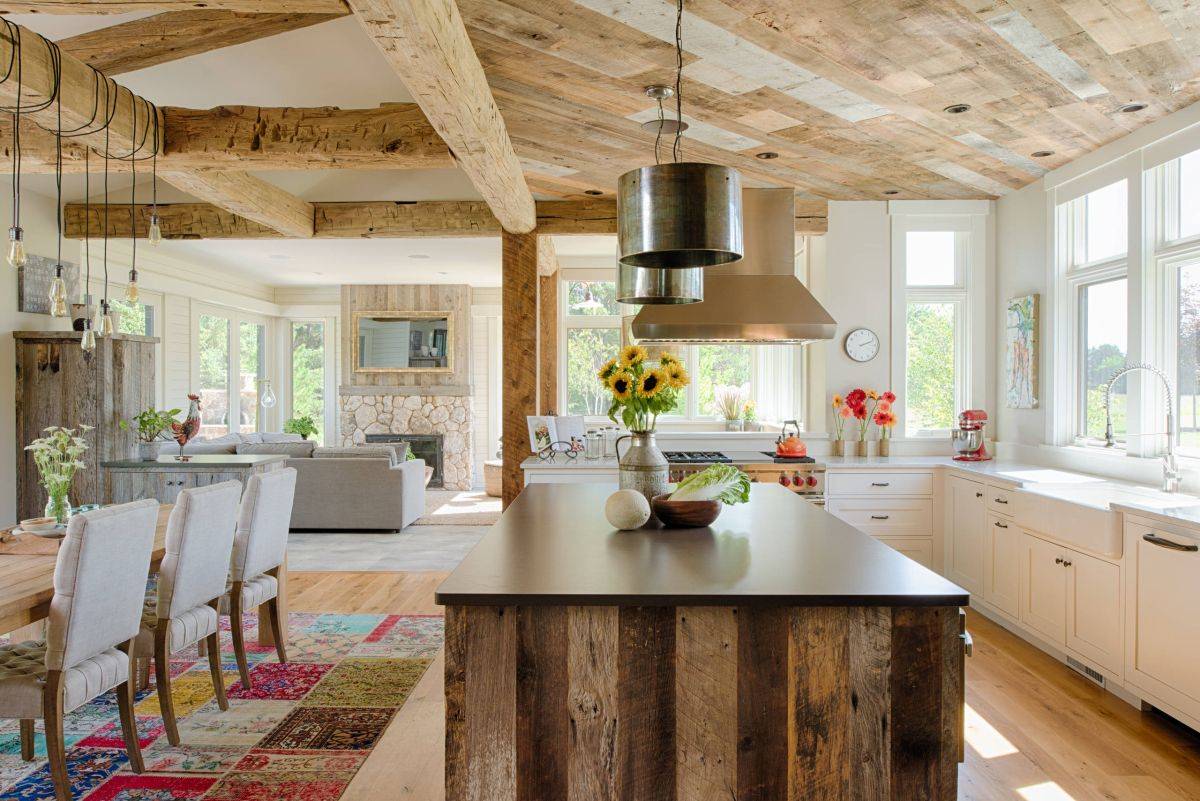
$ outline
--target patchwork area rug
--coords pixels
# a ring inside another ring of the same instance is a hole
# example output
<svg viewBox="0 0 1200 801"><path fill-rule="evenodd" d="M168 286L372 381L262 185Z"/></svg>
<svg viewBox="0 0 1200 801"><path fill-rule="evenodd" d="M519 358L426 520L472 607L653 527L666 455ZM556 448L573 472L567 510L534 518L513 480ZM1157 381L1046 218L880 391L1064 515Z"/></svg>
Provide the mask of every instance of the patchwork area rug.
<svg viewBox="0 0 1200 801"><path fill-rule="evenodd" d="M277 662L274 649L257 646L257 616L251 612L245 617L253 688L240 684L229 638L228 618L222 618L222 655L229 710L217 709L207 661L193 648L175 655L172 664L172 691L182 742L178 748L167 743L154 686L138 693L135 711L146 770L141 776L129 770L114 696L111 692L67 715L64 727L68 750L68 770L75 798L91 801L173 801L177 799L332 801L340 796L443 643L443 618L439 615L291 614L287 665ZM35 762L21 761L18 721L0 721L0 801L54 799L39 721Z"/></svg>
<svg viewBox="0 0 1200 801"><path fill-rule="evenodd" d="M426 511L424 515L416 520L414 525L492 525L498 521L501 511L501 499L489 496L483 491L427 490L425 494Z"/></svg>

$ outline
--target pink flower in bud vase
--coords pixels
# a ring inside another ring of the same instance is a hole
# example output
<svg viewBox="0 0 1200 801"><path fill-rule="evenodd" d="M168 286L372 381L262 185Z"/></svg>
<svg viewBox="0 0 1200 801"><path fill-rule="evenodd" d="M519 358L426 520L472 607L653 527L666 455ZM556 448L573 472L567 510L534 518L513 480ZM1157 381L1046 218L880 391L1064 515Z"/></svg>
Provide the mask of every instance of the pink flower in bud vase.
<svg viewBox="0 0 1200 801"><path fill-rule="evenodd" d="M850 406L843 406L839 408L839 413L842 418L850 418L853 412Z"/></svg>
<svg viewBox="0 0 1200 801"><path fill-rule="evenodd" d="M896 399L896 395L890 391L886 391L881 395L881 399L889 404L894 403Z"/></svg>

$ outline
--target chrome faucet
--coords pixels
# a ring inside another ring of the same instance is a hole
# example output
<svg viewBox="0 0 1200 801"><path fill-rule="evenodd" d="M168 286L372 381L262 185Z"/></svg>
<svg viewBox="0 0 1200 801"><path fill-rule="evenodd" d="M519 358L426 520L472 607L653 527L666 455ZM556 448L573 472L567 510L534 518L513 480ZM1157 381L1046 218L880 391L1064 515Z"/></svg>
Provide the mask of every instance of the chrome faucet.
<svg viewBox="0 0 1200 801"><path fill-rule="evenodd" d="M1139 370L1145 370L1157 376L1162 382L1165 388L1167 403L1167 449L1163 456L1163 481L1162 488L1164 492L1173 493L1180 491L1181 475L1176 458L1175 447L1179 434L1174 413L1174 394L1169 380L1165 373L1152 365L1145 363L1138 363L1122 367L1113 374L1105 387L1104 404L1106 418L1105 435L1105 447L1113 447L1115 443L1113 432L1111 409L1112 384L1128 373Z"/></svg>

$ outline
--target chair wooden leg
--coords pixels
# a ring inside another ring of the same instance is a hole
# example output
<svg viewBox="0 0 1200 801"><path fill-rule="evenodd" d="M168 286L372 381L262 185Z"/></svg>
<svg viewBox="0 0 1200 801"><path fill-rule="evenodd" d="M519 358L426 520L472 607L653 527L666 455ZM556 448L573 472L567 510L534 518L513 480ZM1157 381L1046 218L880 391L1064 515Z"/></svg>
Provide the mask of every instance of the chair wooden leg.
<svg viewBox="0 0 1200 801"><path fill-rule="evenodd" d="M136 660L132 655L134 642L130 640L120 647L125 652L129 660L129 672L127 680L116 688L122 730L131 769L138 774L144 772L144 765L139 742L139 736L133 709L135 692L134 687L136 668Z"/></svg>
<svg viewBox="0 0 1200 801"><path fill-rule="evenodd" d="M171 745L177 746L181 743L171 695L171 689L168 642L169 636L169 621L160 619L155 630L154 661L156 682L156 691L168 741Z"/></svg>
<svg viewBox="0 0 1200 801"><path fill-rule="evenodd" d="M57 801L72 801L71 787L68 777L65 753L65 741L63 729L63 671L51 670L47 672L43 692L43 710L49 767Z"/></svg>
<svg viewBox="0 0 1200 801"><path fill-rule="evenodd" d="M24 761L30 761L34 759L35 753L35 721L31 719L22 719L20 722L20 735L21 757Z"/></svg>
<svg viewBox="0 0 1200 801"><path fill-rule="evenodd" d="M252 687L248 666L243 627L243 609L241 599L243 582L233 582L229 596L229 603L232 643L243 688L248 690Z"/></svg>
<svg viewBox="0 0 1200 801"><path fill-rule="evenodd" d="M148 689L150 683L151 660L146 658L135 658L137 675L136 686L137 691Z"/></svg>
<svg viewBox="0 0 1200 801"><path fill-rule="evenodd" d="M219 638L219 625L218 630L209 635L205 639L212 680L219 708L224 712L229 708L225 690L221 662L221 656ZM209 605L217 612L219 621L219 598L211 601Z"/></svg>
<svg viewBox="0 0 1200 801"><path fill-rule="evenodd" d="M286 644L287 630L282 618L278 598L272 598L267 603L270 611L271 627L275 646L279 662L283 664L287 662Z"/></svg>

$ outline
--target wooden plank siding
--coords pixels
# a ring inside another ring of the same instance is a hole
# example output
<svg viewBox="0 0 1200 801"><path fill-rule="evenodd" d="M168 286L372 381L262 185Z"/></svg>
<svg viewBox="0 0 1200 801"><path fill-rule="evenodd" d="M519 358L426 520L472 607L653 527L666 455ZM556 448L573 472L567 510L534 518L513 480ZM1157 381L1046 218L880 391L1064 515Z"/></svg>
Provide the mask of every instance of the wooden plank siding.
<svg viewBox="0 0 1200 801"><path fill-rule="evenodd" d="M447 800L703 801L735 798L741 801L899 801L955 799L962 733L963 663L957 609L949 608L536 606L532 607L451 606L447 608L446 685Z"/></svg>

